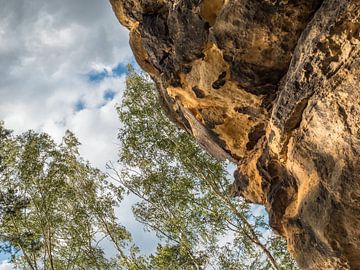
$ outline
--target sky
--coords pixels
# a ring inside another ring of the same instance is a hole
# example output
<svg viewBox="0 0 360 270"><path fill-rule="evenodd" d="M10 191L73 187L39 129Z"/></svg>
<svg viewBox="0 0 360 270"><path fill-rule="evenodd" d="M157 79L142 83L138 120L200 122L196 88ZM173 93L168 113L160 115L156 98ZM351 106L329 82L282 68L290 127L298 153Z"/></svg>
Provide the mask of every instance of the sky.
<svg viewBox="0 0 360 270"><path fill-rule="evenodd" d="M118 149L117 132L120 124L116 114L115 107L120 101L125 79L126 65L134 62L128 43L128 31L119 24L107 0L0 0L0 119L4 120L6 127L20 133L30 129L40 132L47 132L59 143L66 129L73 131L82 144L80 151L83 157L89 160L94 166L104 170L107 161L115 161ZM133 200L129 198L118 212L121 223L132 232L135 242L146 251L151 251L154 247L155 237L144 232L142 227L132 219L130 206ZM0 270L11 269L11 265L5 262L5 258L0 254Z"/></svg>
<svg viewBox="0 0 360 270"><path fill-rule="evenodd" d="M96 167L103 169L108 161L116 161L119 145L117 134L120 123L114 107L121 101L121 94L124 88L126 68L128 63L134 64L134 59L128 44L128 31L119 24L107 0L0 0L0 119L4 120L6 127L20 133L30 129L40 132L47 132L59 143L66 129L73 131L82 144L79 152ZM153 251L157 241L154 235L144 231L142 225L136 222L132 215L131 206L134 202L134 198L127 198L117 211L120 222L130 230L137 245L146 253ZM0 270L8 270L12 269L5 256L0 253ZM111 247L105 245L106 250L110 255ZM258 208L259 214L264 211Z"/></svg>

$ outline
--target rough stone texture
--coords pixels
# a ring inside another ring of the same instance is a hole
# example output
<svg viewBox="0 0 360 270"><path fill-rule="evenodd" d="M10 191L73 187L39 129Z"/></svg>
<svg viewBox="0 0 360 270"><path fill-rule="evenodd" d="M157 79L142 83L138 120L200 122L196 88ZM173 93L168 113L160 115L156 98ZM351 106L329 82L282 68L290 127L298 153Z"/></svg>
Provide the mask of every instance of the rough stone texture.
<svg viewBox="0 0 360 270"><path fill-rule="evenodd" d="M163 108L171 118L195 137L211 154L220 159L230 159L239 165L235 173L234 192L252 202L265 205L269 213L271 227L288 240L289 250L303 269L360 269L360 60L360 0L140 0L110 0L120 22L130 29L130 44L140 66L150 74L157 84Z"/></svg>

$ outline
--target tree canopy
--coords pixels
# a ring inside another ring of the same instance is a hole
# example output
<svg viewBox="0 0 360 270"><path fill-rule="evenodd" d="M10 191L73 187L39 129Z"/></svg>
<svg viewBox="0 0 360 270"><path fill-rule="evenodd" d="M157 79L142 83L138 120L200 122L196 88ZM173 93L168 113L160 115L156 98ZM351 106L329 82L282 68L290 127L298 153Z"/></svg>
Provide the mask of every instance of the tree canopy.
<svg viewBox="0 0 360 270"><path fill-rule="evenodd" d="M125 228L118 223L113 209L119 202L106 179L105 174L92 167L79 156L78 148L79 143L73 134L67 131L61 144L57 144L46 134L29 131L21 135L15 136L0 123L0 159L1 165L0 184L0 231L1 251L11 254L14 265L19 269L111 269L115 264L107 258L101 245L102 239L109 238L121 250L126 248L132 239ZM127 260L119 258L118 263L123 263Z"/></svg>
<svg viewBox="0 0 360 270"><path fill-rule="evenodd" d="M119 131L120 148L119 155L119 164L108 164L109 171L103 172L93 167L80 156L78 148L80 144L72 132L67 131L59 145L48 134L30 131L16 136L0 122L0 252L11 254L11 261L17 269L46 270L84 269L105 270L117 269L136 270L191 270L224 269L235 270L298 269L287 251L283 239L273 234L264 219L264 215L253 215L254 207L241 199L228 196L232 178L229 174L231 164L218 161L206 153L186 132L170 121L161 109L154 83L145 74L138 74L130 67L122 102L117 108L121 127ZM134 245L129 231L119 223L115 211L127 194L136 195L139 200L133 207L133 212L137 220L145 225L146 229L155 232L159 238L158 246L152 254L144 254ZM111 257L104 250L104 241L111 245L115 255Z"/></svg>
<svg viewBox="0 0 360 270"><path fill-rule="evenodd" d="M227 163L218 161L211 157L194 141L192 137L169 120L161 109L154 83L145 74L138 74L130 67L126 83L126 87L121 104L118 108L119 117L122 125L119 134L121 144L119 157L121 168L116 177L127 191L138 196L141 200L133 208L136 218L164 240L165 245L159 245L157 253L152 259L152 263L161 269L296 269L296 265L287 252L286 245L282 239L272 234L263 216L254 216L251 211L252 207L240 198L229 197L229 187L231 183ZM228 237L232 238L226 244L220 245L221 240Z"/></svg>

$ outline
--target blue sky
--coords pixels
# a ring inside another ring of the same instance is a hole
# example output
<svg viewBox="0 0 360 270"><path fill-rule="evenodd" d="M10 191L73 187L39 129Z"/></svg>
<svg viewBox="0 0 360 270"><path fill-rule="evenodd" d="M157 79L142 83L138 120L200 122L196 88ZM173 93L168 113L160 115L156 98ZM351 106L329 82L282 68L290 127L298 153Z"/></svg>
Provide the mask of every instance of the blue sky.
<svg viewBox="0 0 360 270"><path fill-rule="evenodd" d="M111 77L117 77L126 74L127 70L127 65L124 63L119 63L119 64L112 68L110 71L104 68L103 70L93 70L87 74L88 80L93 83L97 83L102 81L106 78Z"/></svg>
<svg viewBox="0 0 360 270"><path fill-rule="evenodd" d="M7 127L18 133L31 129L48 133L59 142L66 129L72 130L82 143L80 153L95 166L105 170L105 162L116 161L118 150L117 132L120 123L117 118L115 107L121 98L128 63L135 64L128 42L128 31L119 25L108 1L94 0L0 0L0 78L0 119L4 120ZM151 251L156 243L154 235L144 232L143 227L133 219L130 208L135 199L129 197L117 211L121 223L129 228L132 233L136 243L146 251ZM0 254L0 270L11 269L9 265L1 262L5 258ZM112 248L106 247L110 253Z"/></svg>

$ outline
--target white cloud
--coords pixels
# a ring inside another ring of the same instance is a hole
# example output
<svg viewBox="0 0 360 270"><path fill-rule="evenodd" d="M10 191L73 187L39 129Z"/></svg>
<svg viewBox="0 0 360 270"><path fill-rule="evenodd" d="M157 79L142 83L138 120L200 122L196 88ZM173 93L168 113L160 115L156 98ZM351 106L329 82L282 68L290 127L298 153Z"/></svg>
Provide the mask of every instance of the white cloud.
<svg viewBox="0 0 360 270"><path fill-rule="evenodd" d="M111 75L111 70L120 63L126 64L133 59L128 43L128 31L119 25L108 1L94 0L0 0L0 100L0 119L4 120L7 127L18 133L31 129L47 132L59 141L67 128L72 130L82 143L81 150L82 155L98 168L104 168L107 161L116 159L118 149L117 132L119 125L114 105L120 101L121 93L124 87L124 77L108 76L97 82L89 82L87 75L91 72L101 72L105 70ZM134 231L134 239L144 239L143 247L152 246L153 239L142 233L140 227L132 220L129 224ZM124 215L120 213L120 220L129 222L130 208L130 201L124 207ZM105 99L103 94L110 89L114 94L114 99Z"/></svg>
<svg viewBox="0 0 360 270"><path fill-rule="evenodd" d="M101 167L106 160L112 158L116 155L116 131L118 124L116 113L114 109L115 101L107 102L103 99L104 92L110 89L119 96L124 84L124 78L108 78L96 84L90 83L85 75L93 71L110 70L121 62L125 64L133 58L128 45L128 33L117 21L108 1L88 0L34 0L30 1L22 0L12 1L0 0L0 35L2 41L0 47L1 78L0 85L0 118L4 119L8 127L20 132L30 129L47 132L59 139L66 128L70 128L78 135L84 146L83 151L86 157ZM78 112L73 111L75 104L80 101L85 103L85 110ZM89 145L93 151L86 151ZM111 156L110 147L114 150Z"/></svg>
<svg viewBox="0 0 360 270"><path fill-rule="evenodd" d="M4 261L0 262L0 270L12 270L14 269L12 264L7 262L8 261Z"/></svg>

